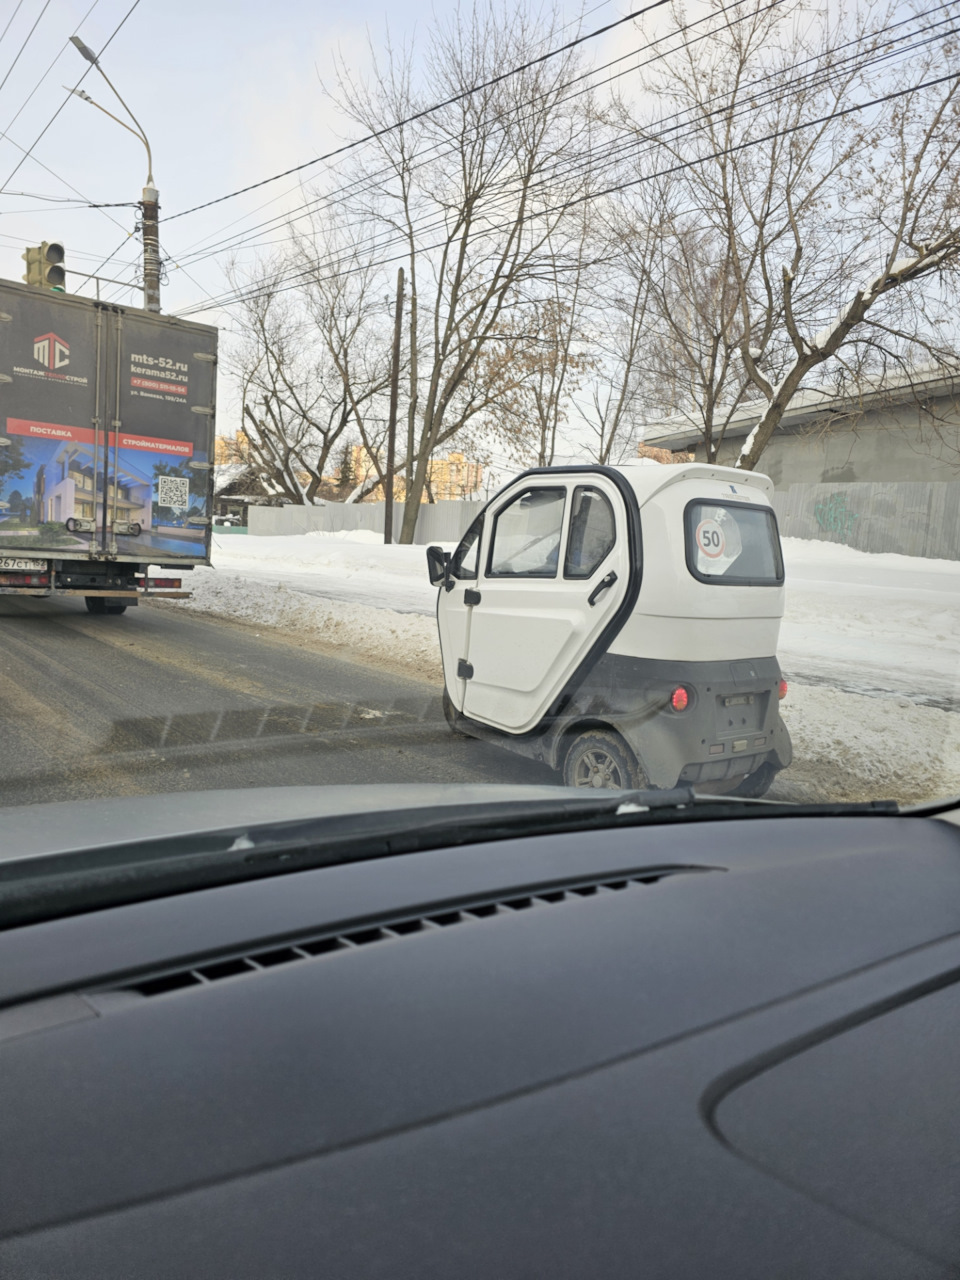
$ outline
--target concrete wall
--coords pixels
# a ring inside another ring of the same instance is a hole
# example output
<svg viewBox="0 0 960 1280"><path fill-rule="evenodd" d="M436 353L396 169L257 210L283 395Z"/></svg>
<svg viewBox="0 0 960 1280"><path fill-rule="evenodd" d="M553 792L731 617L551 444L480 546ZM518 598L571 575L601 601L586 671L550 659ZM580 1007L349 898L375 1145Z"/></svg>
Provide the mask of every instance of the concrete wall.
<svg viewBox="0 0 960 1280"><path fill-rule="evenodd" d="M249 534L271 536L305 533L316 530L335 532L346 530L369 530L382 535L384 530L384 503L351 504L328 503L322 506L249 507ZM432 504L421 504L414 541L420 545L458 542L483 504L460 501L442 501ZM398 538L402 524L404 503L395 503L393 515L394 539Z"/></svg>
<svg viewBox="0 0 960 1280"><path fill-rule="evenodd" d="M929 411L913 404L866 411L857 417L818 418L805 426L783 429L776 434L763 453L758 469L769 475L779 490L794 484L850 483L960 482L960 408L955 401L942 399L934 402ZM734 465L744 441L738 438L722 445L718 461L724 465ZM702 445L697 451L697 460L704 460Z"/></svg>

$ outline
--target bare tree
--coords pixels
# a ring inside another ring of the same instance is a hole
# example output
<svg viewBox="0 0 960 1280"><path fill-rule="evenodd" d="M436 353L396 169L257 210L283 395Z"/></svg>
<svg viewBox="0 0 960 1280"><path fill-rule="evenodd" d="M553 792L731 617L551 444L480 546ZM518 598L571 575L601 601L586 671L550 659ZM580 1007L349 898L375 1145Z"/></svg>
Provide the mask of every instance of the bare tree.
<svg viewBox="0 0 960 1280"><path fill-rule="evenodd" d="M659 243L659 227L648 218L640 218L622 205L606 205L596 233L601 241L596 253L589 286L590 348L596 374L587 398L576 400L577 410L592 438L591 453L600 464L619 461L636 450L648 404L657 402L657 389L651 386L652 350L657 338L654 324L656 315L651 305L652 275L651 264Z"/></svg>
<svg viewBox="0 0 960 1280"><path fill-rule="evenodd" d="M361 343L356 340L359 326L337 293L287 291L283 287L289 265L284 260L263 266L246 284L239 319L241 340L233 362L241 383L243 424L249 443L249 460L273 490L289 502L312 504L316 499L336 445L348 428L356 430L367 444L367 407L386 384L385 360L364 361Z"/></svg>
<svg viewBox="0 0 960 1280"><path fill-rule="evenodd" d="M529 288L554 270L553 248L566 214L560 206L584 185L583 173L572 161L589 149L590 123L585 99L568 100L565 91L574 64L572 54L533 64L561 27L557 15L486 5L435 24L429 35L425 66L426 91L418 91L410 51L388 48L384 61L375 60L369 85L360 83L341 64L335 98L346 114L367 132L385 131L357 165L358 193L348 213L379 229L381 252L388 245L404 257L410 292L406 326L407 424L405 458L397 464L406 470L406 502L401 541L412 542L418 506L426 486L430 458L472 423L486 422L491 431L509 418L495 409L516 383L516 371L495 352L523 332ZM399 128L390 127L440 100L447 104ZM498 81L503 68L530 63L525 70Z"/></svg>
<svg viewBox="0 0 960 1280"><path fill-rule="evenodd" d="M855 18L811 15L797 3L758 7L745 21L723 24L707 42L681 31L676 55L660 64L656 87L671 110L636 130L647 168L639 183L663 194L661 260L654 274L658 349L680 365L689 385L677 394L680 411L699 426L709 457L715 457L730 415L745 400L759 399L757 422L740 452L738 466L755 467L790 402L813 371L831 361L827 374L853 381L881 366L947 359L945 274L960 256L958 185L960 149L960 80L942 75L957 49L948 25L920 14L907 21L901 9L861 6Z"/></svg>
<svg viewBox="0 0 960 1280"><path fill-rule="evenodd" d="M357 501L385 483L386 394L390 379L390 321L394 300L383 291L383 279L373 253L352 224L328 220L316 220L309 236L302 234L293 237L300 284L304 295L306 309L313 322L315 339L322 352L332 381L336 383L338 403L343 407L345 421L358 436L365 452L369 471L349 499Z"/></svg>

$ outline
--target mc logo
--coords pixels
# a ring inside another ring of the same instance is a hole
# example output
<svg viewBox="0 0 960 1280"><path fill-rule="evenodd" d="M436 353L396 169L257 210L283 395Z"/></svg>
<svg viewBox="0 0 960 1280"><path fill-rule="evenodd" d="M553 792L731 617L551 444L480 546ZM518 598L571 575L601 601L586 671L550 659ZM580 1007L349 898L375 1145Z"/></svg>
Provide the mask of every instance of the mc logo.
<svg viewBox="0 0 960 1280"><path fill-rule="evenodd" d="M51 332L34 338L34 359L39 363L52 370L60 369L69 363L69 344Z"/></svg>

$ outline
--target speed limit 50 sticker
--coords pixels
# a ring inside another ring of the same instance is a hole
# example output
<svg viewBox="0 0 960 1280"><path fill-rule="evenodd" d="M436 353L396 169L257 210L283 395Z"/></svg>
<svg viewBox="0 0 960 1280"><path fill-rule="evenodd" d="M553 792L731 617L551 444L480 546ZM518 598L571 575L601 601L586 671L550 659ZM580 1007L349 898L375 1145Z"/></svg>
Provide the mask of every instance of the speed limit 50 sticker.
<svg viewBox="0 0 960 1280"><path fill-rule="evenodd" d="M701 553L709 559L718 559L724 556L726 549L726 539L724 531L720 524L714 519L708 519L701 522L697 527L695 536L697 545Z"/></svg>

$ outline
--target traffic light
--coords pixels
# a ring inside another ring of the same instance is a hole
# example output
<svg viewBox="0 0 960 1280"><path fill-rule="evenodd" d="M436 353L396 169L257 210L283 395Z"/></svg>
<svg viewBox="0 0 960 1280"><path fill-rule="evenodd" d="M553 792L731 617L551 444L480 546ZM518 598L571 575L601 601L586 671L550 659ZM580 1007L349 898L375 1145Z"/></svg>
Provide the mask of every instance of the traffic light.
<svg viewBox="0 0 960 1280"><path fill-rule="evenodd" d="M63 244L56 242L44 242L40 245L27 248L22 257L26 264L26 270L22 277L28 285L59 292L64 292L65 270L62 265L65 255Z"/></svg>

